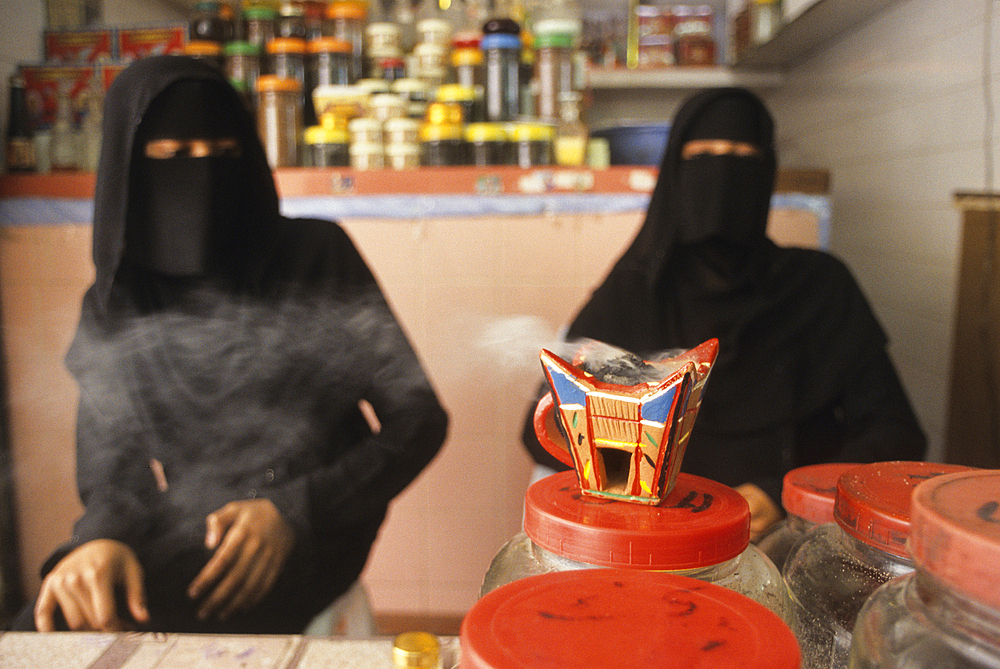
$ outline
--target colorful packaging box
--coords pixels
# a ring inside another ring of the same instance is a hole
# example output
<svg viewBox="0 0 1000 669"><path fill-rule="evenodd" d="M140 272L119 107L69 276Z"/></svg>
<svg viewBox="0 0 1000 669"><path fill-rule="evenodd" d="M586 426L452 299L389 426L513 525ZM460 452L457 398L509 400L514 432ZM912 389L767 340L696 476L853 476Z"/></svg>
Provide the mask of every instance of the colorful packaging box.
<svg viewBox="0 0 1000 669"><path fill-rule="evenodd" d="M182 25L169 25L156 27L120 28L117 32L117 55L120 62L126 64L143 57L158 55L183 53L186 37L186 27Z"/></svg>
<svg viewBox="0 0 1000 669"><path fill-rule="evenodd" d="M46 30L43 34L43 50L46 63L54 65L88 65L112 62L117 59L115 30L110 28L97 30Z"/></svg>
<svg viewBox="0 0 1000 669"><path fill-rule="evenodd" d="M74 114L78 114L84 106L83 96L96 84L95 78L99 76L97 67L91 66L70 66L22 65L20 69L25 79L27 105L35 128L43 128L51 126L55 119L59 95L63 94L68 95Z"/></svg>

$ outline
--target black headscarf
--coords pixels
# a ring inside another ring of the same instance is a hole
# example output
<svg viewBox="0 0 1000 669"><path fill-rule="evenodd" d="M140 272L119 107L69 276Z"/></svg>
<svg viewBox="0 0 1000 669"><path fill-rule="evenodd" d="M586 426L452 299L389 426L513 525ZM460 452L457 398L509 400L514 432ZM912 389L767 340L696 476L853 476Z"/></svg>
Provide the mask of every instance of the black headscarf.
<svg viewBox="0 0 1000 669"><path fill-rule="evenodd" d="M92 295L97 314L105 313L116 277L122 269L129 225L155 226L155 221L141 215L150 211L142 202L129 202L130 195L152 191L149 161L143 154L145 140L155 137L209 135L234 137L240 145L240 157L232 162L226 180L213 183L181 168L175 171L183 181L184 188L177 187L173 195L181 194L184 199L158 197L158 202L208 203L217 210L224 205L230 208L228 220L240 222L239 234L227 235L226 262L231 281L247 284L257 280L276 238L279 218L278 196L254 122L236 92L217 68L196 59L178 56L159 56L138 60L116 77L105 98L101 155L95 184L93 256L96 272ZM193 229L205 223L195 218L174 220L179 229ZM209 159L173 159L158 166L162 173L166 163L199 161L207 172ZM183 214L190 208L172 205L165 215ZM153 236L148 229L139 234ZM187 106L191 114L181 112Z"/></svg>
<svg viewBox="0 0 1000 669"><path fill-rule="evenodd" d="M772 118L763 103L748 90L724 87L698 93L684 103L676 115L644 223L632 243L571 324L566 339L592 338L647 357L667 350L691 348L711 338L720 339L719 351L681 469L729 484L754 482L778 500L783 474L793 467L830 460L855 462L921 458L926 444L886 351L887 338L846 266L827 252L776 247L765 234L776 168ZM682 146L691 139L717 139L748 143L758 150L758 156L706 155L682 159ZM524 441L538 462L554 465L532 434L530 416L524 431Z"/></svg>

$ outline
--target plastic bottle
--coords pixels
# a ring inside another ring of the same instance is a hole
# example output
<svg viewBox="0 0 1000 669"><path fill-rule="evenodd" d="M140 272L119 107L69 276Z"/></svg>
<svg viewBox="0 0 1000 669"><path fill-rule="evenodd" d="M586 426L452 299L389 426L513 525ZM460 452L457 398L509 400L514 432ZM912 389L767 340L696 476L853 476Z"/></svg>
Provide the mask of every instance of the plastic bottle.
<svg viewBox="0 0 1000 669"><path fill-rule="evenodd" d="M364 36L367 23L367 4L359 0L335 0L327 6L326 13L329 35L352 44L351 65L352 82L356 81L365 76L364 67Z"/></svg>
<svg viewBox="0 0 1000 669"><path fill-rule="evenodd" d="M501 586L536 574L601 567L670 572L725 587L752 598L786 620L790 619L789 602L777 568L749 540L749 506L743 497L733 489L713 481L680 472L673 490L660 506L649 506L582 495L575 471L553 474L531 485L525 495L524 528L498 552L485 576L482 591L483 595Z"/></svg>
<svg viewBox="0 0 1000 669"><path fill-rule="evenodd" d="M910 502L912 491L919 482L940 475L970 469L962 466L920 462L886 462L863 465L852 469L838 479L834 514L836 523L818 526L806 534L787 557L783 570L783 576L792 600L795 617L793 625L802 647L804 667L842 668L847 666L852 632L858 612L869 596L880 586L891 579L912 572L914 567L906 547L910 529Z"/></svg>
<svg viewBox="0 0 1000 669"><path fill-rule="evenodd" d="M495 28L510 27L491 21L486 24L480 45L483 52L485 111L486 120L494 122L514 121L520 114L520 59L521 41L518 28L517 33L505 32L487 32L491 25ZM515 27L516 23L510 21Z"/></svg>
<svg viewBox="0 0 1000 669"><path fill-rule="evenodd" d="M26 85L23 76L19 74L13 74L9 79L9 111L5 139L5 158L7 170L13 172L30 172L36 169L35 146L32 127L26 101Z"/></svg>
<svg viewBox="0 0 1000 669"><path fill-rule="evenodd" d="M800 655L793 633L779 617L750 598L716 585L673 574L621 569L587 569L537 575L513 582L488 593L473 605L463 622L460 636L462 669L565 669L575 668L630 669L638 668L679 669L702 667L717 669L797 669Z"/></svg>
<svg viewBox="0 0 1000 669"><path fill-rule="evenodd" d="M787 516L774 525L770 531L756 542L758 546L780 569L784 564L785 560L793 545L816 525L834 522L834 511L836 487L840 476L858 464L852 463L824 463L793 469L784 476L781 501Z"/></svg>
<svg viewBox="0 0 1000 669"><path fill-rule="evenodd" d="M915 572L885 584L868 599L858 616L853 635L850 666L859 669L938 669L942 668L993 669L1000 667L1000 530L1000 470L987 470L943 475L918 485L913 495L909 544L916 568Z"/></svg>
<svg viewBox="0 0 1000 669"><path fill-rule="evenodd" d="M272 75L264 75L259 78L257 87L259 100L257 117L258 131L264 145L269 165L273 168L295 166L299 165L299 138L303 127L301 101L301 85L296 79L279 77Z"/></svg>

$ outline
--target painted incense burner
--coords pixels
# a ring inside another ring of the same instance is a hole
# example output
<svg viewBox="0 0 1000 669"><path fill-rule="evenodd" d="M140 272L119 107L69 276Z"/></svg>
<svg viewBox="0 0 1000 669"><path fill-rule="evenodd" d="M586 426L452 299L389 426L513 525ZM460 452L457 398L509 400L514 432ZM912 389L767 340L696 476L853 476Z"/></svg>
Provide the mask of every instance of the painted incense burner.
<svg viewBox="0 0 1000 669"><path fill-rule="evenodd" d="M548 350L541 350L540 359L551 392L539 401L534 420L535 430L543 446L561 461L575 469L583 494L651 505L659 505L673 488L700 404L702 392L718 352L718 340L712 339L680 355L648 362L624 351L616 358L597 360L593 345L582 346L571 364Z"/></svg>

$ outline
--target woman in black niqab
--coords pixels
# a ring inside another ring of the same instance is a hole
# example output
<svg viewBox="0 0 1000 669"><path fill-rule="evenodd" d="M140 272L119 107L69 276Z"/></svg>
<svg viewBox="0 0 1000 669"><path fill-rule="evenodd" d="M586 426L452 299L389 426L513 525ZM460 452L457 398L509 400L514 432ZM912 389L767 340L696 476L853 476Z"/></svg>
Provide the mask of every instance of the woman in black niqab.
<svg viewBox="0 0 1000 669"><path fill-rule="evenodd" d="M765 494L771 509L776 510L784 474L795 467L822 462L864 462L922 458L927 444L886 350L887 338L847 266L823 251L777 247L765 234L776 169L772 118L757 96L741 88L703 90L683 104L675 118L646 218L635 239L570 325L566 339L592 338L648 357L670 349L689 349L711 338L719 338L719 351L681 469L739 488L750 499ZM537 463L564 469L538 445L529 413L522 438Z"/></svg>
<svg viewBox="0 0 1000 669"><path fill-rule="evenodd" d="M39 629L50 628L62 614L71 629L138 627L157 631L294 633L358 579L390 502L436 454L445 437L447 418L413 350L357 250L336 222L281 217L274 182L252 118L219 70L184 56L141 59L117 76L106 96L102 153L96 181L93 225L95 281L84 297L80 325L65 362L81 388L77 432L77 483L85 510L70 540L47 561L34 620ZM109 579L87 592L75 586L83 558L101 563ZM359 407L371 406L379 424L370 426Z"/></svg>

